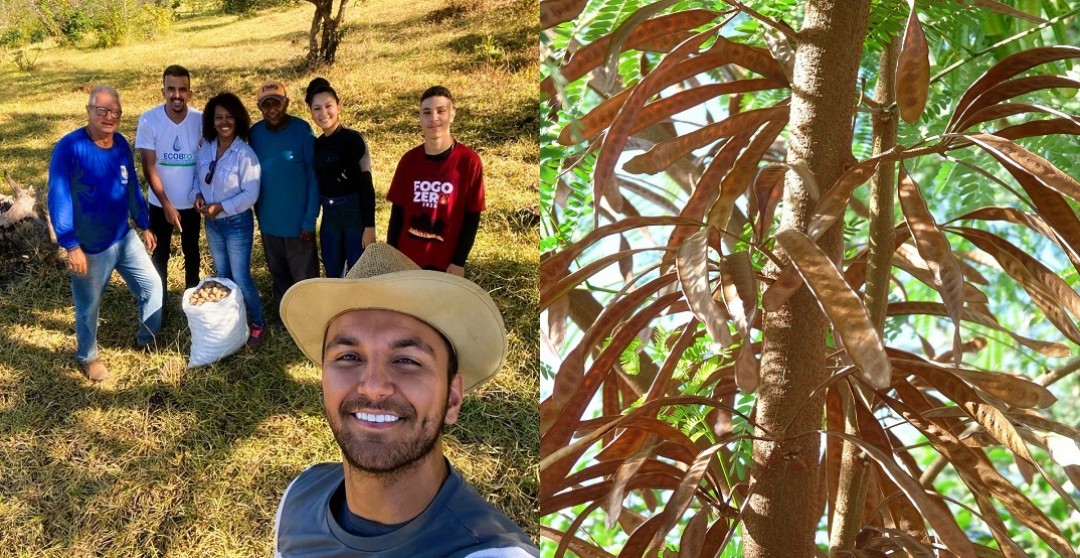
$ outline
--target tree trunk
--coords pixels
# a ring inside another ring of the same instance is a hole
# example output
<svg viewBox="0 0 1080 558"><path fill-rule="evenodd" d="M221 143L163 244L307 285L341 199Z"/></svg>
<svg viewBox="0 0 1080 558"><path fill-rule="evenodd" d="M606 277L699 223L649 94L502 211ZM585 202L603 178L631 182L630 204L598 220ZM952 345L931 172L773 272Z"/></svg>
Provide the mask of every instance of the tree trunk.
<svg viewBox="0 0 1080 558"><path fill-rule="evenodd" d="M314 68L319 65L320 51L319 40L324 23L323 13L331 8L329 5L332 0L309 0L315 7L315 9L309 34L309 47L305 62L307 68Z"/></svg>
<svg viewBox="0 0 1080 558"><path fill-rule="evenodd" d="M344 15L349 2L349 0L341 0L338 9L337 15L332 21L329 35L324 42L325 50L323 59L326 64L331 65L335 62L336 51L342 37L341 28L341 24L344 19Z"/></svg>
<svg viewBox="0 0 1080 558"><path fill-rule="evenodd" d="M793 295L780 310L765 315L762 365L756 421L779 439L754 441L750 510L745 522L745 556L749 558L805 558L813 555L815 533L824 494L819 494L820 458L820 437L816 432L821 429L824 401L823 394L810 399L810 393L828 377L824 359L826 320L805 286ZM788 163L807 163L822 190L834 183L852 159L850 150L858 68L869 10L869 0L813 0L809 1L796 52L793 78ZM781 227L806 231L816 203L812 192L803 186L796 173L789 173L785 187ZM836 227L818 243L834 260L840 256L841 231Z"/></svg>
<svg viewBox="0 0 1080 558"><path fill-rule="evenodd" d="M333 5L333 0L308 0L315 5L315 12L309 34L309 49L306 59L306 64L310 70L322 65L331 65L335 62L336 52L342 35L340 30L349 0L340 0L336 17L332 17Z"/></svg>
<svg viewBox="0 0 1080 558"><path fill-rule="evenodd" d="M888 290L894 252L894 206L896 171L895 162L882 162L873 178L870 200L870 227L868 265L865 302L872 321L879 332L883 331L886 315ZM895 104L896 68L900 47L900 39L895 35L879 57L878 82L875 88L874 99L883 109ZM894 148L897 143L898 125L898 112L894 110L876 115L873 128L873 155L878 155Z"/></svg>
<svg viewBox="0 0 1080 558"><path fill-rule="evenodd" d="M883 332L887 309L887 302L894 249L894 229L895 163L882 162L872 180L869 208L870 223L868 266L864 300L873 324L879 333ZM845 441L843 447L841 469L829 551L852 550L858 531L862 528L867 479L867 463L862 451L852 444ZM896 103L896 66L900 48L899 36L894 36L879 57L878 81L875 87L874 100L883 109ZM878 155L895 147L897 142L898 125L897 110L892 110L875 115L873 127L873 155ZM853 420L854 409L845 409L845 433L859 436ZM844 403L851 402L849 395Z"/></svg>

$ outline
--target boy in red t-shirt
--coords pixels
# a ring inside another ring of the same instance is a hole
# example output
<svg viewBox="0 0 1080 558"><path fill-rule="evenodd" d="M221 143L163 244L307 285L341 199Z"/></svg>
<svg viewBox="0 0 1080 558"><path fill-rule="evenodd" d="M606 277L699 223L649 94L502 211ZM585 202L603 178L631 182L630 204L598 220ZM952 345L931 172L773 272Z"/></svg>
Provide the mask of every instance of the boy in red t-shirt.
<svg viewBox="0 0 1080 558"><path fill-rule="evenodd" d="M451 92L443 86L433 86L421 95L420 121L424 136L424 143L408 151L399 162L387 196L392 205L387 242L408 256L421 268L448 272L460 276L464 276L464 266L475 240L481 213L485 208L482 162L472 149L453 140L450 129L455 114Z"/></svg>

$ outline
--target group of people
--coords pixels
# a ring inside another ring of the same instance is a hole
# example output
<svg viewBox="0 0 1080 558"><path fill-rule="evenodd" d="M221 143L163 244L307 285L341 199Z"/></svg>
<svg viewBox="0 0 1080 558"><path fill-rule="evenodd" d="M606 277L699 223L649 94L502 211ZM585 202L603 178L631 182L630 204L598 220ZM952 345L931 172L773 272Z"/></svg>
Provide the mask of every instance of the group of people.
<svg viewBox="0 0 1080 558"><path fill-rule="evenodd" d="M495 375L504 363L508 345L502 316L488 292L462 276L484 206L482 170L477 153L452 140L453 98L447 89L433 86L421 96L420 118L425 142L402 156L387 195L392 205L387 243L376 242L370 153L362 135L341 125L339 96L325 79L311 80L304 99L323 134L316 139L308 124L287 114L289 97L283 83L271 82L258 89L257 103L264 119L253 126L240 98L228 92L212 97L202 112L190 107L191 77L185 68L170 65L163 74L163 104L143 113L135 136L150 192L144 197L129 143L117 130L122 112L119 92L105 85L92 88L87 106L88 125L64 136L54 148L49 173L49 210L60 246L67 250L76 318L77 359L90 380L102 381L109 373L97 354L96 334L100 301L113 270L118 271L138 301L137 347L152 348L161 327L172 229L179 231L188 288L199 282L199 229L203 222L216 273L238 284L251 317L251 344L259 344L265 323L249 265L256 217L283 324L304 354L322 369L323 408L345 461L316 465L301 473L287 488L275 519L275 556L380 556L500 558L538 557L538 550L519 527L472 489L442 453L442 428L457 421L464 393ZM318 277L315 231L320 209L323 215L319 235L326 278ZM128 219L143 232L144 250Z"/></svg>
<svg viewBox="0 0 1080 558"><path fill-rule="evenodd" d="M54 150L49 172L50 212L60 245L68 251L76 310L77 358L90 380L103 381L109 372L97 355L96 332L101 295L113 269L117 269L139 301L138 347L152 347L164 319L173 231L179 232L187 289L200 282L200 228L204 226L216 276L232 280L239 288L248 316L251 348L262 343L267 323L250 265L256 221L273 290L273 308L278 308L285 292L298 281L318 277L320 254L325 277L342 278L375 239L375 199L370 150L362 134L342 124L340 96L324 77L310 81L304 99L321 134L316 138L309 123L288 113L290 98L284 84L270 81L258 89L256 102L263 119L254 125L241 99L229 91L211 97L202 111L188 105L192 99L191 72L175 64L163 70L162 103L140 115L135 141L149 189L144 200L128 141L117 131L122 113L119 92L108 86L94 87L87 106L89 124L63 137ZM485 206L482 166L477 153L454 140L450 129L455 114L451 92L437 85L421 94L419 118L425 142L403 155L389 187L390 217L386 240L422 267L462 276ZM129 216L142 232L158 282L129 238ZM316 224L322 214L316 243Z"/></svg>

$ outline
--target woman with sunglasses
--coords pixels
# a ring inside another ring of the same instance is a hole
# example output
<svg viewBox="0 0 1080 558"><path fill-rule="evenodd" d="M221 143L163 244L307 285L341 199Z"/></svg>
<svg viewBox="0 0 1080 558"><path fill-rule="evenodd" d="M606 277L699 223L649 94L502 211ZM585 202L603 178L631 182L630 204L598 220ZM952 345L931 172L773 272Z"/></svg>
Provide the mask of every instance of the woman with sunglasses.
<svg viewBox="0 0 1080 558"><path fill-rule="evenodd" d="M258 292L252 277L250 265L254 228L253 207L259 196L260 180L260 166L257 156L247 142L251 127L250 117L239 98L231 93L220 93L209 100L202 114L203 142L198 150L193 203L197 211L204 215L207 241L214 263L216 275L234 281L241 291L248 314L250 325L249 347L254 347L262 342L265 324Z"/></svg>

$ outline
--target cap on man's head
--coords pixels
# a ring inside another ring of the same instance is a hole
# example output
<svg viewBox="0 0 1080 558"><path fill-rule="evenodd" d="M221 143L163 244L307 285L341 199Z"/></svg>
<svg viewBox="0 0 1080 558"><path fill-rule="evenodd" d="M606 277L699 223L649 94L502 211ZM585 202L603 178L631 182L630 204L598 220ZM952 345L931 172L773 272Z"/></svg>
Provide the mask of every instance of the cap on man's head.
<svg viewBox="0 0 1080 558"><path fill-rule="evenodd" d="M271 98L275 98L283 102L288 99L286 88L281 82L272 81L266 83L260 87L257 97L257 104L261 106L264 100Z"/></svg>
<svg viewBox="0 0 1080 558"><path fill-rule="evenodd" d="M411 316L426 323L445 337L456 355L465 390L472 389L497 373L505 360L507 349L506 331L501 314L488 292L469 280L441 271L422 270L406 256L388 244L374 243L366 247L363 254L344 279L316 278L298 282L285 293L280 306L280 315L293 340L310 360L321 367L325 336L329 323L341 314L354 310L377 309L394 311Z"/></svg>

